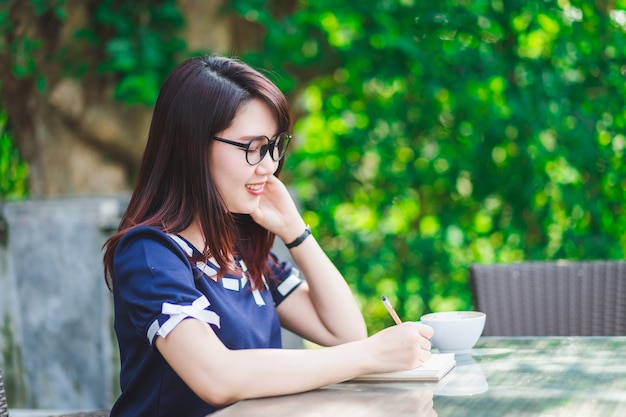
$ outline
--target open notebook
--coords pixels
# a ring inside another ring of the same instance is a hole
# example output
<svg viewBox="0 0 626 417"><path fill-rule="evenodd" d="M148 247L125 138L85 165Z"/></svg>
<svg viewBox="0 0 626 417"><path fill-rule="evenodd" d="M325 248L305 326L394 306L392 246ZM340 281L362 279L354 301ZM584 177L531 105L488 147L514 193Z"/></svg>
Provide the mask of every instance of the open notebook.
<svg viewBox="0 0 626 417"><path fill-rule="evenodd" d="M379 381L383 382L394 381L412 381L437 382L453 369L456 364L454 353L434 353L431 360L419 367L410 370L387 373L369 374L360 376L352 379L351 381Z"/></svg>

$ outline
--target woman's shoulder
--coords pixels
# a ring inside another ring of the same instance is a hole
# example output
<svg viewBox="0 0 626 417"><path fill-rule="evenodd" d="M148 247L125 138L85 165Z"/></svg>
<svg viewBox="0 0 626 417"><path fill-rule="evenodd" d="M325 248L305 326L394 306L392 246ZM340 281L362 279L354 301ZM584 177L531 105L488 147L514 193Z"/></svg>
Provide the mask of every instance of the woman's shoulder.
<svg viewBox="0 0 626 417"><path fill-rule="evenodd" d="M138 282L137 277L143 275L137 271L144 271L144 275L151 278L151 283L154 276L168 276L166 271L174 271L181 276L186 276L188 271L192 277L192 266L189 258L183 249L166 233L158 228L146 226L137 226L125 232L115 250L113 261L113 276L118 285L122 282L130 282L131 277L133 282Z"/></svg>
<svg viewBox="0 0 626 417"><path fill-rule="evenodd" d="M158 240L166 241L171 240L168 235L163 231L153 226L140 225L131 228L126 231L120 240L120 242L125 242L142 239L153 240L160 241Z"/></svg>
<svg viewBox="0 0 626 417"><path fill-rule="evenodd" d="M166 233L161 229L151 226L140 225L132 228L125 232L118 244L116 252L124 251L128 251L138 247L145 248L163 248L174 252L182 257L186 258L185 252L172 236Z"/></svg>

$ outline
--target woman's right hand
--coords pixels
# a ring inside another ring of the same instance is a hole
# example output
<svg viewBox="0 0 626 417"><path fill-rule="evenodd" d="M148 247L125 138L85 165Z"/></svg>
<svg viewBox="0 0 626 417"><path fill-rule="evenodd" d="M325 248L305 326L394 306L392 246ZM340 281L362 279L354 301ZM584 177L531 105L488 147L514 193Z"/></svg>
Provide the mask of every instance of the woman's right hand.
<svg viewBox="0 0 626 417"><path fill-rule="evenodd" d="M432 358L430 339L434 332L432 328L421 323L415 322L405 322L400 324L389 327L369 337L365 342L369 344L370 349L373 369L367 373L375 373L392 372L416 368Z"/></svg>

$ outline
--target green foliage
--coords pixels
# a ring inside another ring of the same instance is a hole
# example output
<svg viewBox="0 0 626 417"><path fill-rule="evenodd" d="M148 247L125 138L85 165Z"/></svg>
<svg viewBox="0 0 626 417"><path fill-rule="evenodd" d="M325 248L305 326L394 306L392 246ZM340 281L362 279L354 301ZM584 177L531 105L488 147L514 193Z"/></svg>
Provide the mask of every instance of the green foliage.
<svg viewBox="0 0 626 417"><path fill-rule="evenodd" d="M293 13L271 13L257 1L233 0L233 6L242 16L262 24L267 32L262 54L251 52L243 58L255 65L289 76L277 81L287 92L301 86L297 111L305 113L295 127L296 143L285 173L301 199L306 218L359 295L371 331L391 323L378 297L386 293L406 320L416 320L426 311L472 308L466 270L471 263L568 258L572 259L623 258L626 251L624 204L626 180L624 159L626 108L625 0L615 2L615 9L601 9L602 3L582 0L484 1L442 1L396 0L361 2L342 0L301 1ZM312 73L317 75L303 87L300 81Z"/></svg>
<svg viewBox="0 0 626 417"><path fill-rule="evenodd" d="M105 0L98 3L94 11L94 25L87 28L79 36L95 40L96 45L104 51L104 58L98 64L98 71L102 73L111 73L120 76L120 80L116 87L116 98L129 103L153 104L156 100L161 82L186 52L186 43L181 37L180 31L184 26L184 20L174 0L148 1L131 1Z"/></svg>
<svg viewBox="0 0 626 417"><path fill-rule="evenodd" d="M0 106L0 200L19 199L27 195L28 166L21 158L16 148L13 146L11 138L6 128L7 116L5 111Z"/></svg>

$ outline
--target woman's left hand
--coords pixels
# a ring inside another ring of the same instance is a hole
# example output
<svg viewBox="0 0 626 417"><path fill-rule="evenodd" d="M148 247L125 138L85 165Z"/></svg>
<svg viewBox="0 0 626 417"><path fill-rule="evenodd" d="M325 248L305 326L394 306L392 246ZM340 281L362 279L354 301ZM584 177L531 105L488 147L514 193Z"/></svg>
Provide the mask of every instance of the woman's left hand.
<svg viewBox="0 0 626 417"><path fill-rule="evenodd" d="M257 223L280 237L286 242L290 242L299 236L305 228L305 224L297 209L294 201L286 187L276 176L271 176L266 183L257 209L251 213L252 219Z"/></svg>

